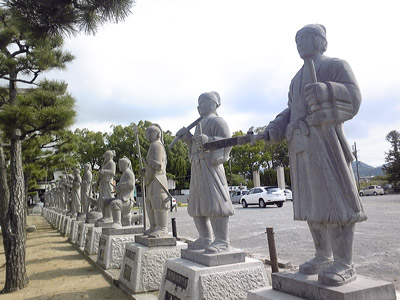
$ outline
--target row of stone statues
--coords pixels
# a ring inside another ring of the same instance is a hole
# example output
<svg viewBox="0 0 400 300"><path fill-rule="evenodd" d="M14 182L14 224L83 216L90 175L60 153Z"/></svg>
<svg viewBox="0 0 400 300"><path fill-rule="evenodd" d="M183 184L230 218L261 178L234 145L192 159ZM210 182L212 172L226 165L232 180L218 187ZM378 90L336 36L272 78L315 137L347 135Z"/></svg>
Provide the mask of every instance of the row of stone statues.
<svg viewBox="0 0 400 300"><path fill-rule="evenodd" d="M306 26L297 32L295 39L300 56L304 61L304 65L294 77L290 85L288 107L269 123L262 137L268 143L273 143L284 139L288 140L293 190L294 219L307 221L313 238L316 251L315 257L300 266L300 272L306 274L319 274L319 281L328 285L339 285L355 280L355 272L352 260L355 223L367 220L357 192L351 167L352 155L345 139L342 124L357 114L361 100L360 92L351 68L345 61L324 56L327 46L325 26L314 24ZM234 214L223 165L228 160L231 147L225 146L209 151L204 151L205 144L231 138L228 125L216 112L222 102L217 92L202 93L198 100L198 110L200 117L195 123L196 128L194 134L189 131L194 125L179 130L176 135L188 145L191 168L191 176L188 212L193 219L200 238L189 244L189 249L202 250L209 254L229 251L229 217ZM146 129L146 136L151 144L147 156L147 166L142 172L147 190L146 204L150 225L145 234L152 238L167 235L168 201L166 170L166 155L162 139L162 132L158 126L154 125ZM116 188L116 197L112 196L112 183L115 172L114 153L109 150L104 155L104 162L99 174L99 188L98 207L92 217L100 217L98 222L110 222L111 216L115 228L130 224L130 214L133 203L134 176L129 159L123 157L119 162L119 168L122 173L121 179ZM80 181L79 170L75 170L73 177L67 176L50 190L50 202L63 209L68 209L69 197L71 198L71 214L89 210L90 203L95 201L91 196L92 192L90 166L85 167L84 181Z"/></svg>
<svg viewBox="0 0 400 300"><path fill-rule="evenodd" d="M112 229L132 225L132 209L134 202L135 176L132 169L131 161L125 157L119 159L118 165L121 176L117 186L113 184L117 166L113 160L115 152L109 149L104 153L102 166L98 173L98 179L96 184L98 188L98 196L94 198L92 169L89 163L84 165L83 181L78 168L74 169L73 175L68 174L56 183L51 184L51 188L46 192L46 205L66 212L70 215L91 222L96 221L99 226L111 225ZM148 196L146 200L147 210L150 226L145 234L151 237L160 237L168 234L167 226L170 201L169 196L166 191L168 190L166 172L167 159L165 150L162 140L162 129L157 125L152 125L146 129L146 136L151 145L147 155L147 165L141 172L144 177Z"/></svg>

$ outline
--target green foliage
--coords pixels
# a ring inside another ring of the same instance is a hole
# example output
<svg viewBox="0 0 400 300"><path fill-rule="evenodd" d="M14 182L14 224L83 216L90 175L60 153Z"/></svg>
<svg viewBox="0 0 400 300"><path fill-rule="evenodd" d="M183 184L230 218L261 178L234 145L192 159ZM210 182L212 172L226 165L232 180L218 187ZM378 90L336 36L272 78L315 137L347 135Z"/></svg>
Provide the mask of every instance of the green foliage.
<svg viewBox="0 0 400 300"><path fill-rule="evenodd" d="M107 134L100 132L94 132L87 129L76 129L73 135L75 140L77 149L75 153L77 159L80 163L82 168L85 163L90 163L93 170L99 169L101 165L102 159L105 152L107 150L106 143Z"/></svg>
<svg viewBox="0 0 400 300"><path fill-rule="evenodd" d="M29 90L25 93L18 95L16 105L7 104L3 105L0 114L0 127L5 134L10 137L13 131L18 128L21 132L21 139L31 138L40 135L44 135L67 127L73 124L76 114L75 109L75 101L66 91L67 84L60 82L43 81L38 88Z"/></svg>
<svg viewBox="0 0 400 300"><path fill-rule="evenodd" d="M261 140L259 140L253 145L249 144L241 145L237 145L232 148L231 155L231 167L232 173L240 175L248 180L252 179L252 172L255 170L266 170L270 169L274 170L279 166L289 167L289 165L287 141L285 141L272 145L268 144ZM265 127L260 127L253 130L257 134L262 133L265 129ZM243 131L233 132L233 136L244 135ZM268 178L263 178L267 181L270 181L269 176ZM253 127L248 130L252 131ZM247 183L249 186L250 182Z"/></svg>
<svg viewBox="0 0 400 300"><path fill-rule="evenodd" d="M74 34L82 30L88 33L93 34L97 32L99 26L109 21L114 22L123 21L130 13L130 7L134 4L134 0L82 0L78 1L74 0L9 0L3 2L10 7L17 21L26 26L28 30L36 35L51 34L49 35L60 34Z"/></svg>
<svg viewBox="0 0 400 300"><path fill-rule="evenodd" d="M393 130L387 134L386 139L391 145L391 149L387 152L385 158L386 164L383 169L387 176L389 182L393 183L394 187L398 186L400 182L400 132Z"/></svg>

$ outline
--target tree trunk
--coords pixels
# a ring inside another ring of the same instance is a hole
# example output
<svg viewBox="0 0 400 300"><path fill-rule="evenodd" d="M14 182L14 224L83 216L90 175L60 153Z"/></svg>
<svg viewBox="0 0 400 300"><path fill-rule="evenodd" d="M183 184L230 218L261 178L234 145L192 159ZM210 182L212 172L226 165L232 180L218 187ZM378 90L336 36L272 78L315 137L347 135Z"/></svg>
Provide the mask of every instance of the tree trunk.
<svg viewBox="0 0 400 300"><path fill-rule="evenodd" d="M10 156L10 199L3 230L3 242L5 250L6 264L6 279L4 288L2 294L19 290L27 286L28 282L25 264L26 242L26 205L24 182L23 166L22 161L22 143L20 129L13 130L11 139ZM10 96L10 105L16 105L17 97L17 91L15 82L10 80L9 88ZM13 69L9 77L13 79L17 78L17 74Z"/></svg>
<svg viewBox="0 0 400 300"><path fill-rule="evenodd" d="M8 207L10 195L8 186L6 168L6 164L1 137L0 140L0 225L4 228L6 223L5 223Z"/></svg>

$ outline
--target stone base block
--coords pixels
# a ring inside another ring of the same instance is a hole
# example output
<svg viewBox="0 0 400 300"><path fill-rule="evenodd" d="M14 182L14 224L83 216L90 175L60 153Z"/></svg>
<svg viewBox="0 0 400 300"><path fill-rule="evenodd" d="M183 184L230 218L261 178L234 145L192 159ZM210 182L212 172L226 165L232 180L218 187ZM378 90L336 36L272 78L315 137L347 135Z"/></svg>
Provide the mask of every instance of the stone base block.
<svg viewBox="0 0 400 300"><path fill-rule="evenodd" d="M179 258L181 249L187 248L187 244L182 242L177 242L176 246L169 246L149 247L136 243L126 244L125 251L120 273L119 280L123 287L133 294L154 291L158 290L160 287L163 266L166 260L170 258Z"/></svg>
<svg viewBox="0 0 400 300"><path fill-rule="evenodd" d="M170 299L192 300L209 299L246 299L248 291L268 286L268 282L266 272L262 262L251 258L246 258L244 262L232 264L209 267L190 261L180 258L175 259L170 259L165 262L159 295L159 300Z"/></svg>
<svg viewBox="0 0 400 300"><path fill-rule="evenodd" d="M263 288L255 290L249 291L247 295L247 300L303 300L305 299L301 298L288 294L283 293L272 289L272 287L265 287L267 288Z"/></svg>
<svg viewBox="0 0 400 300"><path fill-rule="evenodd" d="M242 250L236 249L231 249L230 251L226 252L217 253L209 254L204 253L204 250L198 250L184 249L181 253L181 257L188 260L207 266L211 267L212 266L216 266L230 264L240 263L245 261L245 254Z"/></svg>
<svg viewBox="0 0 400 300"><path fill-rule="evenodd" d="M96 221L95 224L96 227L109 228L111 228L113 224L113 222L102 222Z"/></svg>
<svg viewBox="0 0 400 300"><path fill-rule="evenodd" d="M102 234L111 235L118 235L137 234L141 234L145 231L144 230L143 226L136 225L133 225L129 226L125 226L121 228L118 229L112 228L103 227L102 232Z"/></svg>
<svg viewBox="0 0 400 300"><path fill-rule="evenodd" d="M171 236L155 238L150 238L147 236L141 235L137 235L135 238L135 242L148 247L152 247L169 246L176 246L177 242L176 243L176 238Z"/></svg>
<svg viewBox="0 0 400 300"><path fill-rule="evenodd" d="M55 229L58 229L58 225L60 221L62 214L61 214L57 212L56 212L54 216L54 220L52 224Z"/></svg>
<svg viewBox="0 0 400 300"><path fill-rule="evenodd" d="M64 220L66 216L64 214L60 214L59 218L56 225L57 227L55 228L59 231L61 231L61 227L63 227L60 225L64 224Z"/></svg>
<svg viewBox="0 0 400 300"><path fill-rule="evenodd" d="M94 227L94 224L83 223L83 222L79 224L78 225L78 231L76 240L76 244L81 248L84 248L86 240L86 237L89 227Z"/></svg>
<svg viewBox="0 0 400 300"><path fill-rule="evenodd" d="M272 283L273 289L289 294L310 300L356 300L360 299L365 300L396 300L395 288L393 283L378 280L358 275L356 280L347 284L341 286L333 287L323 285L318 282L318 275L306 275L295 272L284 272L280 273L272 273Z"/></svg>
<svg viewBox="0 0 400 300"><path fill-rule="evenodd" d="M62 232L63 235L69 237L71 233L71 226L72 222L74 219L70 217L66 217L64 220L64 225L61 232Z"/></svg>
<svg viewBox="0 0 400 300"><path fill-rule="evenodd" d="M98 264L105 269L119 269L121 265L125 251L125 244L134 242L135 235L131 234L125 235L107 235L103 233L100 238L97 259L97 264Z"/></svg>
<svg viewBox="0 0 400 300"><path fill-rule="evenodd" d="M83 221L73 220L72 219L71 226L71 231L69 239L70 242L75 243L77 239L78 233L79 224L83 223L81 222Z"/></svg>
<svg viewBox="0 0 400 300"><path fill-rule="evenodd" d="M102 228L98 227L89 227L86 236L84 250L86 254L91 255L97 255L98 251L100 237L102 233Z"/></svg>

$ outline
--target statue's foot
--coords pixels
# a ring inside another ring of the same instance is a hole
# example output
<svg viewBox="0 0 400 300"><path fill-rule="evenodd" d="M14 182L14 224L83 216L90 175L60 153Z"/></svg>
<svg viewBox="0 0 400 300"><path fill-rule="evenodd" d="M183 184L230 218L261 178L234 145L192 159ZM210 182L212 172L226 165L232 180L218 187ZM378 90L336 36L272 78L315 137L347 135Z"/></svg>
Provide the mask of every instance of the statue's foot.
<svg viewBox="0 0 400 300"><path fill-rule="evenodd" d="M332 266L322 271L318 276L318 281L323 284L325 285L332 286L339 286L345 284L346 284L355 280L357 276L356 277L354 266L348 267L338 263L334 263Z"/></svg>
<svg viewBox="0 0 400 300"><path fill-rule="evenodd" d="M96 222L104 223L108 223L113 221L112 218L108 217L104 217L100 219Z"/></svg>
<svg viewBox="0 0 400 300"><path fill-rule="evenodd" d="M153 227L151 227L149 228L145 231L143 235L147 236L154 232L155 230L155 228Z"/></svg>
<svg viewBox="0 0 400 300"><path fill-rule="evenodd" d="M151 238L157 238L165 236L168 236L168 232L167 228L156 228L156 230L149 234L148 237Z"/></svg>
<svg viewBox="0 0 400 300"><path fill-rule="evenodd" d="M209 254L223 252L229 251L230 249L229 243L225 241L219 240L215 240L214 242L205 248L205 253Z"/></svg>
<svg viewBox="0 0 400 300"><path fill-rule="evenodd" d="M317 256L312 259L299 266L299 273L307 275L313 275L318 274L325 269L331 266L333 262L333 259L320 256Z"/></svg>
<svg viewBox="0 0 400 300"><path fill-rule="evenodd" d="M211 239L208 239L200 237L198 239L193 242L189 243L188 245L188 249L195 250L205 249L207 247L211 244Z"/></svg>
<svg viewBox="0 0 400 300"><path fill-rule="evenodd" d="M122 226L121 222L114 222L111 226L111 228L115 229L119 229L123 227Z"/></svg>

